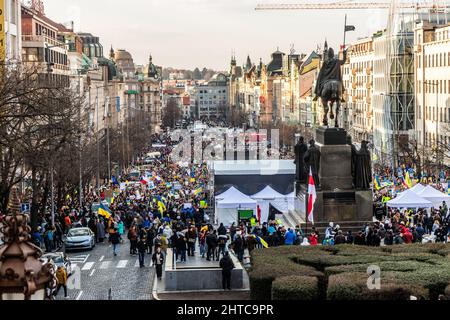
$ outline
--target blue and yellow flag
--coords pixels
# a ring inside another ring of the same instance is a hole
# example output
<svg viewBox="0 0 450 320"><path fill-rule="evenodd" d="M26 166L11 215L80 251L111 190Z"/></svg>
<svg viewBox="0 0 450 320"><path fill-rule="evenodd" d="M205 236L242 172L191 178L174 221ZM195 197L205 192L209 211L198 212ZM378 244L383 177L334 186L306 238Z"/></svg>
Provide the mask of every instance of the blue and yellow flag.
<svg viewBox="0 0 450 320"><path fill-rule="evenodd" d="M102 203L100 203L100 206L98 210L98 214L106 218L107 219L109 219L111 217L111 213L108 207L107 207Z"/></svg>
<svg viewBox="0 0 450 320"><path fill-rule="evenodd" d="M409 189L410 188L412 187L412 182L410 178L409 172L406 172L405 178L405 182Z"/></svg>
<svg viewBox="0 0 450 320"><path fill-rule="evenodd" d="M381 186L380 179L378 175L375 175L374 184L375 189L378 190L382 187Z"/></svg>
<svg viewBox="0 0 450 320"><path fill-rule="evenodd" d="M259 244L261 244L264 248L268 248L269 247L266 241L261 238L261 237L254 235L253 236Z"/></svg>
<svg viewBox="0 0 450 320"><path fill-rule="evenodd" d="M199 187L201 188L196 189L196 190L192 193L196 196L203 191L203 188Z"/></svg>
<svg viewBox="0 0 450 320"><path fill-rule="evenodd" d="M166 207L162 201L158 201L157 206L158 204L158 209L161 214L162 216L165 211L166 211Z"/></svg>

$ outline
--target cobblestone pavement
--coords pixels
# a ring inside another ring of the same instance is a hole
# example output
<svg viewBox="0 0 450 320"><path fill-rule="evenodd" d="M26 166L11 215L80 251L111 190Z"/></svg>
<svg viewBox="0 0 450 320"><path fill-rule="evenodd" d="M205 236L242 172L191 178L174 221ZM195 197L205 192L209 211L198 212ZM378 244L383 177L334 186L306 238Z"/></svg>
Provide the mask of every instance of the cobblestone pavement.
<svg viewBox="0 0 450 320"><path fill-rule="evenodd" d="M118 251L118 255L114 257L112 246L108 243L98 243L94 249L90 251L75 251L67 253L72 262L72 266L76 265L74 274L69 277L68 282L68 299L75 300L109 300L109 292L111 289L111 300L151 300L155 270L151 263L151 255L146 254L145 259L145 268L139 268L138 255L129 255L129 243L126 238L124 244L119 245ZM57 296L57 300L64 300L64 295L62 287Z"/></svg>

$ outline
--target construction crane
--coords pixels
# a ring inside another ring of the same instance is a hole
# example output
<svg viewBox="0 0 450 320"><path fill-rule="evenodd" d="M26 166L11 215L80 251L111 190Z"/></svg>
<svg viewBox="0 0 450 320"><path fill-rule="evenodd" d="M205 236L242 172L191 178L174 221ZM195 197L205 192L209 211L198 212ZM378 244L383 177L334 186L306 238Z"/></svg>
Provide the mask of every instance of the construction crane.
<svg viewBox="0 0 450 320"><path fill-rule="evenodd" d="M388 2L369 2L365 3L361 2L335 2L331 3L313 3L291 4L258 4L254 10L312 10L335 9L347 9L345 10L354 9L390 9L392 3ZM396 5L398 9L413 9L417 10L424 9L450 9L450 4L438 5L435 3L403 2Z"/></svg>

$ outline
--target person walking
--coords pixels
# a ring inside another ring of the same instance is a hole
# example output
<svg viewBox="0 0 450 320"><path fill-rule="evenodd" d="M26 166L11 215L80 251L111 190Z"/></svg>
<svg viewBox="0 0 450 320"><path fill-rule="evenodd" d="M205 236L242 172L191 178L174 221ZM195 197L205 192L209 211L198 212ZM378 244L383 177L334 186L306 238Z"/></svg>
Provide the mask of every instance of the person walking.
<svg viewBox="0 0 450 320"><path fill-rule="evenodd" d="M206 238L207 252L207 256L206 260L209 261L211 261L211 255L214 261L214 255L218 242L218 241L215 229L214 231L209 233Z"/></svg>
<svg viewBox="0 0 450 320"><path fill-rule="evenodd" d="M146 239L146 244L147 252L148 254L152 254L153 252L154 236L155 237L153 229L153 227L152 227L147 230Z"/></svg>
<svg viewBox="0 0 450 320"><path fill-rule="evenodd" d="M119 230L114 230L114 232L110 233L109 238L110 242L111 241L113 248L113 252L114 256L117 256L117 248L120 243L120 235L118 231Z"/></svg>
<svg viewBox="0 0 450 320"><path fill-rule="evenodd" d="M180 262L186 262L186 249L187 251L186 244L186 239L184 235L180 232L177 233L178 236L176 240L176 248L177 256L181 257L180 258Z"/></svg>
<svg viewBox="0 0 450 320"><path fill-rule="evenodd" d="M239 261L242 262L243 262L244 251L245 249L244 245L244 241L240 233L238 232L236 235L236 237L234 243L234 249L233 249L237 256Z"/></svg>
<svg viewBox="0 0 450 320"><path fill-rule="evenodd" d="M97 223L97 242L102 243L103 243L106 234L105 231L105 227L103 222L99 220Z"/></svg>
<svg viewBox="0 0 450 320"><path fill-rule="evenodd" d="M235 267L235 266L228 252L225 252L224 256L222 258L219 263L219 264L222 269L222 282L223 290L227 290L225 289L231 290L231 277L232 271Z"/></svg>
<svg viewBox="0 0 450 320"><path fill-rule="evenodd" d="M144 260L145 259L146 247L147 247L145 235L144 237L140 237L137 243L137 247L139 262L140 268L141 268L145 267Z"/></svg>
<svg viewBox="0 0 450 320"><path fill-rule="evenodd" d="M117 225L118 227L118 231L120 239L122 240L122 239L124 232L124 224L122 220L120 220Z"/></svg>
<svg viewBox="0 0 450 320"><path fill-rule="evenodd" d="M159 280L161 280L162 276L162 268L164 261L164 255L161 250L161 247L157 247L156 251L153 255L152 257L153 265L154 265L156 269L156 273Z"/></svg>
<svg viewBox="0 0 450 320"><path fill-rule="evenodd" d="M54 295L56 297L61 287L63 287L64 291L64 296L67 300L68 296L67 291L67 273L64 267L63 266L59 266L57 269L56 273L57 283L57 288Z"/></svg>
<svg viewBox="0 0 450 320"><path fill-rule="evenodd" d="M195 247L197 236L197 231L195 227L196 226L191 226L191 227L187 234L188 244L188 256L194 256L195 252Z"/></svg>
<svg viewBox="0 0 450 320"><path fill-rule="evenodd" d="M136 227L132 225L128 232L128 238L130 241L130 255L134 255L137 254L137 247L136 249L137 243L137 234Z"/></svg>

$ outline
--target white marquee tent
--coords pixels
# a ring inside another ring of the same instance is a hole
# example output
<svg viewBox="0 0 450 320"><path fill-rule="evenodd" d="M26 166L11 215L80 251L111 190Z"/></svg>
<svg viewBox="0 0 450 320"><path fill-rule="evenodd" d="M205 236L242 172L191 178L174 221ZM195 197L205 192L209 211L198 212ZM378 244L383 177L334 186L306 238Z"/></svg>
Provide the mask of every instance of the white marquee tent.
<svg viewBox="0 0 450 320"><path fill-rule="evenodd" d="M428 208L433 207L433 203L425 199L418 195L413 191L409 189L408 189L395 198L387 202L387 206L389 207L400 208Z"/></svg>
<svg viewBox="0 0 450 320"><path fill-rule="evenodd" d="M450 196L443 193L430 186L426 186L423 190L418 193L419 196L433 203L433 205L437 207L442 204L443 201L449 202L450 200Z"/></svg>
<svg viewBox="0 0 450 320"><path fill-rule="evenodd" d="M274 207L279 211L283 213L287 213L289 209L288 202L288 197L278 192L271 187L267 185L263 190L249 197L257 201L257 205L260 207L261 213L261 222L268 222L269 212L269 208L271 204Z"/></svg>
<svg viewBox="0 0 450 320"><path fill-rule="evenodd" d="M419 183L417 184L411 188L409 189L412 191L418 194L423 190L425 189L425 185L424 187L423 185Z"/></svg>
<svg viewBox="0 0 450 320"><path fill-rule="evenodd" d="M216 223L222 223L226 226L230 226L233 222L237 222L238 218L238 209L250 209L256 212L257 206L257 202L241 192L237 188L232 187L216 197Z"/></svg>

